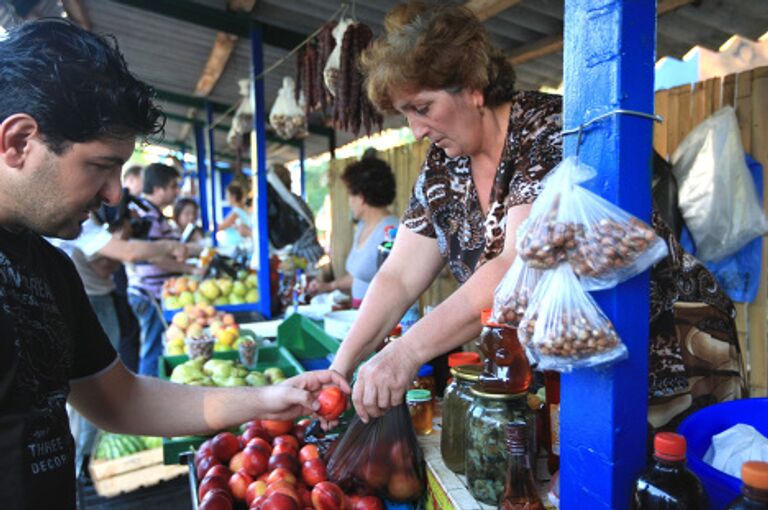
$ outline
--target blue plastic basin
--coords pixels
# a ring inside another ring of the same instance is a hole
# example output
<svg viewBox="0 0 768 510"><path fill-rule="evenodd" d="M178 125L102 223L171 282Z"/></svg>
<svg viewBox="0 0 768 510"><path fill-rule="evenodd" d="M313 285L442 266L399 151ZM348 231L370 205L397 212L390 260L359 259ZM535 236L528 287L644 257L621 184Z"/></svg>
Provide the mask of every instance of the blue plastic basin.
<svg viewBox="0 0 768 510"><path fill-rule="evenodd" d="M682 422L678 428L678 433L686 437L687 445L688 466L701 480L709 497L711 508L715 510L722 510L740 494L741 480L720 471L705 463L702 459L711 445L713 436L739 423L751 425L768 438L768 398L753 398L720 403L697 411Z"/></svg>

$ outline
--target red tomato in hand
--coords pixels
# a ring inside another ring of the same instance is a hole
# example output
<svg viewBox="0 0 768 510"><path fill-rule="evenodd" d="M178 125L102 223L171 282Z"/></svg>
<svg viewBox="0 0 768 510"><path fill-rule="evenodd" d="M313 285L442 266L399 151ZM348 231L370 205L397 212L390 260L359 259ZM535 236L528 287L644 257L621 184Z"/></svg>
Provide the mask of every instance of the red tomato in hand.
<svg viewBox="0 0 768 510"><path fill-rule="evenodd" d="M335 386L330 386L323 389L318 395L317 399L320 405L318 412L318 415L329 421L333 421L339 418L346 408L347 402L346 396L340 388Z"/></svg>

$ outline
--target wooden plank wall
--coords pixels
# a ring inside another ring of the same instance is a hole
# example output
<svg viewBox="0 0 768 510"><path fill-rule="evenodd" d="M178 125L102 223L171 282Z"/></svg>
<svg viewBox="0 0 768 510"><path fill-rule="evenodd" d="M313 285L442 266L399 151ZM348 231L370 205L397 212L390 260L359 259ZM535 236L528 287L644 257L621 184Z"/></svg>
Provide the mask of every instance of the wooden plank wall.
<svg viewBox="0 0 768 510"><path fill-rule="evenodd" d="M334 275L338 277L345 274L345 261L353 241L354 229L350 216L347 191L341 177L346 166L356 160L355 158L332 160L329 167L329 187L332 215L331 256ZM380 152L377 157L389 163L395 175L396 185L396 198L390 209L394 215L400 217L407 206L413 186L420 171L429 145L429 141L421 141ZM436 305L452 293L456 286L455 280L445 269L438 278L421 298L422 305Z"/></svg>
<svg viewBox="0 0 768 510"><path fill-rule="evenodd" d="M656 113L664 117L664 122L655 126L653 141L655 150L668 159L687 134L704 119L725 105L731 105L736 109L744 150L761 163L764 169L768 169L768 66L757 69L680 87L659 91L655 95ZM752 396L768 396L768 341L766 323L768 319L768 289L766 285L766 271L768 267L768 240L763 239L763 256L758 297L753 303L737 303L737 327L746 365L749 369L749 382ZM763 188L764 204L768 204L768 178L764 178Z"/></svg>

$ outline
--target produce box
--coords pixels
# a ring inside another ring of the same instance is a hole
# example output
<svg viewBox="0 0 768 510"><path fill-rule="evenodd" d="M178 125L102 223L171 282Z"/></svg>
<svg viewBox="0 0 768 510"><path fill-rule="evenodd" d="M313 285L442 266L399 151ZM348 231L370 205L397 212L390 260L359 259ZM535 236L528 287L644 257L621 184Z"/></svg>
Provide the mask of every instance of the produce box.
<svg viewBox="0 0 768 510"><path fill-rule="evenodd" d="M260 346L258 358L257 371L263 371L268 368L276 367L281 369L286 377L291 377L305 371L300 363L292 356L288 350L277 345ZM202 436L182 436L184 437L163 438L162 459L163 463L167 465L178 464L180 454L197 448L208 437ZM177 356L165 356L160 359L159 377L168 381L173 368L189 360L189 356L183 355ZM225 352L214 352L213 358L220 359L230 359L237 360L239 356L238 351L229 351Z"/></svg>
<svg viewBox="0 0 768 510"><path fill-rule="evenodd" d="M186 465L163 465L163 448L154 448L112 460L92 460L89 465L89 470L96 493L103 497L112 497L122 493L130 492L139 488L150 486L187 474L188 469Z"/></svg>
<svg viewBox="0 0 768 510"><path fill-rule="evenodd" d="M213 305L216 310L226 313L241 314L259 312L259 305L258 301L253 303L247 303L235 305ZM163 315L167 323L171 321L175 313L183 311L183 308L167 309L163 307Z"/></svg>
<svg viewBox="0 0 768 510"><path fill-rule="evenodd" d="M328 368L340 344L338 340L330 336L312 320L299 314L293 314L278 326L277 344L288 349L307 370L312 370Z"/></svg>

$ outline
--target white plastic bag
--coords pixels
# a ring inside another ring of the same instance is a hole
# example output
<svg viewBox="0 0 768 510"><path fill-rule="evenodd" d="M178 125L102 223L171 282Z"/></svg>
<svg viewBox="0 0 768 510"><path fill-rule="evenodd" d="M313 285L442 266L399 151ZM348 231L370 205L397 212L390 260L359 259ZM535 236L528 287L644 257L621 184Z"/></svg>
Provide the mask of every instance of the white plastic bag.
<svg viewBox="0 0 768 510"><path fill-rule="evenodd" d="M539 283L518 329L518 336L521 343L537 361L540 369L567 372L575 368L591 367L617 361L627 356L627 350L617 334L612 324L588 293L583 289L570 264L562 264L555 269L547 271Z"/></svg>
<svg viewBox="0 0 768 510"><path fill-rule="evenodd" d="M289 77L284 77L282 86L278 93L277 98L270 112L269 119L270 124L279 136L286 139L302 138L307 136L307 121L303 101L303 93L301 94L298 103L295 98L295 84L293 79Z"/></svg>
<svg viewBox="0 0 768 510"><path fill-rule="evenodd" d="M592 168L571 157L560 163L553 178L544 182L545 189L534 204L529 218L520 228L518 235L518 253L532 267L545 269L553 267L566 259L581 278L583 287L589 291L610 288L644 271L667 255L667 244L656 234L651 227L600 196L578 185L597 174Z"/></svg>
<svg viewBox="0 0 768 510"><path fill-rule="evenodd" d="M539 281L543 275L543 271L531 267L518 256L495 290L492 316L495 321L517 328L523 316Z"/></svg>
<svg viewBox="0 0 768 510"><path fill-rule="evenodd" d="M754 238L768 233L768 224L755 191L753 181L747 168L737 120L734 109L727 105L694 128L676 149L672 157L673 171L679 187L679 207L696 244L698 259L711 262L718 261L734 253Z"/></svg>
<svg viewBox="0 0 768 510"><path fill-rule="evenodd" d="M336 44L327 61L323 72L324 82L331 95L336 96L341 77L341 48L344 35L348 27L353 23L352 19L346 18L339 21L332 31Z"/></svg>

